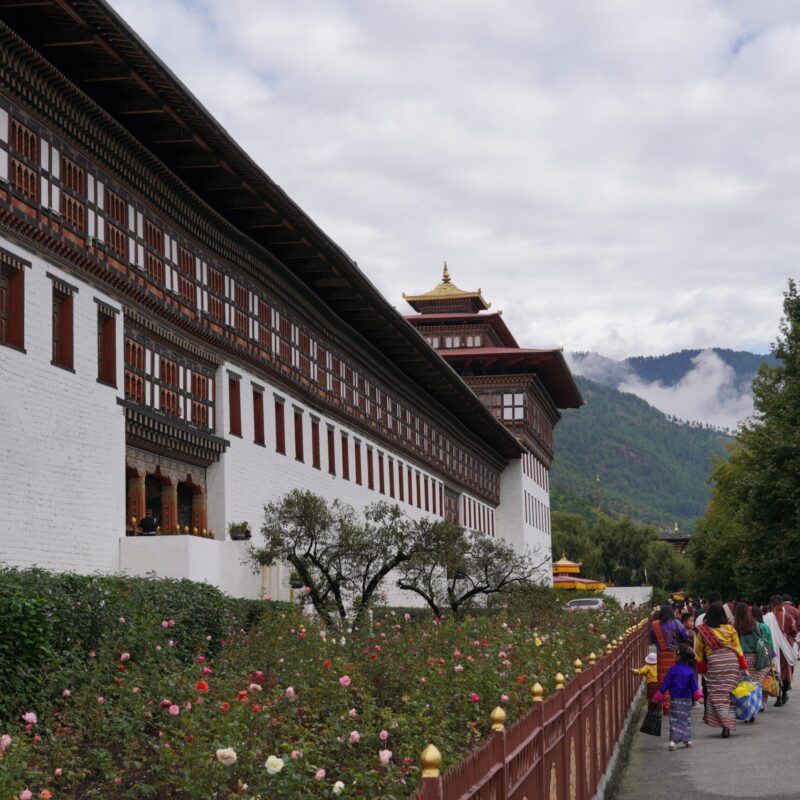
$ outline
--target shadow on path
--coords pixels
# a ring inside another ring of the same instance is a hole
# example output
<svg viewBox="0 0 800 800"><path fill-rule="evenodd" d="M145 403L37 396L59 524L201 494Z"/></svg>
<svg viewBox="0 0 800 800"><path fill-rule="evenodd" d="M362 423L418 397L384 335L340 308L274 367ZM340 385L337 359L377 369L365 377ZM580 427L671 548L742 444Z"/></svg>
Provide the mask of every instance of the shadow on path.
<svg viewBox="0 0 800 800"><path fill-rule="evenodd" d="M635 733L628 763L624 769L613 800L675 800L680 797L689 800L799 800L800 790L796 765L800 751L798 736L800 732L800 683L794 682L795 690L789 693L790 702L782 708L773 708L774 699L770 698L767 710L760 714L754 724L739 724L729 739L721 739L720 730L707 727L702 721L702 702L695 707L692 717L694 747L686 750L681 744L675 752L668 752L669 736L668 718L663 718L661 738Z"/></svg>

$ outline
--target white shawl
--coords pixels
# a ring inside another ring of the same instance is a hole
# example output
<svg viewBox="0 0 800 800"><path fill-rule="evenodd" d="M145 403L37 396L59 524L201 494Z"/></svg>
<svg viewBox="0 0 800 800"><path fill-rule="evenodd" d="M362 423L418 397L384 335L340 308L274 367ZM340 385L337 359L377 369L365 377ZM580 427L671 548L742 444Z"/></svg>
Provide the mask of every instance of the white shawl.
<svg viewBox="0 0 800 800"><path fill-rule="evenodd" d="M793 643L789 641L783 632L776 616L772 611L763 616L764 622L768 625L776 652L776 656L773 660L773 667L777 674L780 674L780 654L782 654L789 665L793 668L797 660L797 652Z"/></svg>

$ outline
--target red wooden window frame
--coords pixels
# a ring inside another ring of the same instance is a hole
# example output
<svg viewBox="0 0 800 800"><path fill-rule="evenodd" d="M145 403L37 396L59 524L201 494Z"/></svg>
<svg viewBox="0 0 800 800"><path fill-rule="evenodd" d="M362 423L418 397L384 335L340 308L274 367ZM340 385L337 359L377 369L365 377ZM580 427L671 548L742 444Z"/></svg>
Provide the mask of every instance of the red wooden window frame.
<svg viewBox="0 0 800 800"><path fill-rule="evenodd" d="M427 475L424 478L424 507L426 512L430 510L429 505L429 479Z"/></svg>
<svg viewBox="0 0 800 800"><path fill-rule="evenodd" d="M61 211L66 223L83 232L86 228L86 206L83 200L86 196L86 179L85 170L65 155L62 160L62 186L66 191L61 192Z"/></svg>
<svg viewBox="0 0 800 800"><path fill-rule="evenodd" d="M253 405L254 427L254 443L264 446L265 444L264 405L263 400L263 391L253 387Z"/></svg>
<svg viewBox="0 0 800 800"><path fill-rule="evenodd" d="M240 379L234 377L229 375L228 385L229 393L229 412L230 424L229 431L232 436L242 437L241 414Z"/></svg>
<svg viewBox="0 0 800 800"><path fill-rule="evenodd" d="M225 316L224 311L224 276L222 272L210 266L208 268L208 303L207 307L209 316L219 322L224 323Z"/></svg>
<svg viewBox="0 0 800 800"><path fill-rule="evenodd" d="M11 124L11 146L22 158L12 157L10 174L12 187L33 202L39 202L39 136L29 128L12 117Z"/></svg>
<svg viewBox="0 0 800 800"><path fill-rule="evenodd" d="M145 270L150 277L159 284L164 284L164 263L163 259L164 249L164 233L162 229L150 220L144 219L144 237L145 243L149 249L145 249ZM153 249L155 253L151 252Z"/></svg>
<svg viewBox="0 0 800 800"><path fill-rule="evenodd" d="M419 470L416 473L416 504L418 508L421 508L421 476Z"/></svg>
<svg viewBox="0 0 800 800"><path fill-rule="evenodd" d="M385 494L385 488L384 465L384 458L383 453L379 451L378 455L379 491L381 494Z"/></svg>
<svg viewBox="0 0 800 800"><path fill-rule="evenodd" d="M394 498L395 496L395 480L394 465L394 461L390 456L388 459L389 497Z"/></svg>
<svg viewBox="0 0 800 800"><path fill-rule="evenodd" d="M114 387L117 385L116 372L116 315L98 305L98 381Z"/></svg>
<svg viewBox="0 0 800 800"><path fill-rule="evenodd" d="M350 480L349 465L349 436L342 431L341 436L342 469L342 476L344 480Z"/></svg>
<svg viewBox="0 0 800 800"><path fill-rule="evenodd" d="M52 290L52 364L68 369L73 369L74 360L73 343L73 294L69 291L65 291L54 283Z"/></svg>
<svg viewBox="0 0 800 800"><path fill-rule="evenodd" d="M336 474L336 462L335 439L335 431L333 426L328 426L327 431L328 461L328 470L329 474L334 475Z"/></svg>
<svg viewBox="0 0 800 800"><path fill-rule="evenodd" d="M369 489L374 490L373 449L368 444L367 449L367 485Z"/></svg>
<svg viewBox="0 0 800 800"><path fill-rule="evenodd" d="M178 291L183 300L193 306L196 304L196 298L195 287L193 280L196 276L196 261L195 256L185 247L178 245Z"/></svg>
<svg viewBox="0 0 800 800"><path fill-rule="evenodd" d="M312 466L316 469L321 469L320 440L319 420L313 417L312 416L311 421L312 451Z"/></svg>
<svg viewBox="0 0 800 800"><path fill-rule="evenodd" d="M413 476L412 467L409 465L407 465L407 473L408 503L413 506Z"/></svg>
<svg viewBox="0 0 800 800"><path fill-rule="evenodd" d="M106 242L110 250L121 260L127 262L129 258L128 236L126 231L127 227L127 203L118 195L106 187L105 193L106 223Z"/></svg>
<svg viewBox="0 0 800 800"><path fill-rule="evenodd" d="M400 501L405 501L404 485L403 472L403 466L401 462L397 462L397 475L398 495Z"/></svg>
<svg viewBox="0 0 800 800"><path fill-rule="evenodd" d="M294 428L295 450L295 459L300 462L304 461L303 423L303 413L301 410L294 408Z"/></svg>
<svg viewBox="0 0 800 800"><path fill-rule="evenodd" d="M361 445L360 441L356 439L354 443L355 477L356 482L358 485L362 485Z"/></svg>
<svg viewBox="0 0 800 800"><path fill-rule="evenodd" d="M19 348L24 348L24 270L5 265L0 265L0 343Z"/></svg>
<svg viewBox="0 0 800 800"><path fill-rule="evenodd" d="M274 401L275 426L276 442L276 452L285 455L286 451L285 440L285 404L283 400L276 397Z"/></svg>

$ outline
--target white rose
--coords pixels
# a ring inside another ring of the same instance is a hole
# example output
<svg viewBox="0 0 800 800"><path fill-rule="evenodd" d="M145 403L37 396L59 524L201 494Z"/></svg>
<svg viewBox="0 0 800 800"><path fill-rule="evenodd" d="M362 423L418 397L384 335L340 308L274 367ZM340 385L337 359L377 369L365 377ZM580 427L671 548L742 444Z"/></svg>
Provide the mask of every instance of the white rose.
<svg viewBox="0 0 800 800"><path fill-rule="evenodd" d="M217 749L216 753L216 757L219 762L226 766L230 766L237 762L237 752L232 748L223 748L221 749Z"/></svg>
<svg viewBox="0 0 800 800"><path fill-rule="evenodd" d="M341 794L345 787L345 784L341 781L336 781L332 789L333 793L337 795Z"/></svg>
<svg viewBox="0 0 800 800"><path fill-rule="evenodd" d="M284 760L274 755L270 755L266 761L265 766L269 774L272 775L279 773L284 767Z"/></svg>

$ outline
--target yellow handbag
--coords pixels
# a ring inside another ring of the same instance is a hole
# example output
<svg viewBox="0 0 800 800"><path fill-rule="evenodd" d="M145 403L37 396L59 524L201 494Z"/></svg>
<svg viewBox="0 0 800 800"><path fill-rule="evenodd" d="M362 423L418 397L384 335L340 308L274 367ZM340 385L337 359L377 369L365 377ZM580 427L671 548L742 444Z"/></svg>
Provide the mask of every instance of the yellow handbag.
<svg viewBox="0 0 800 800"><path fill-rule="evenodd" d="M764 694L771 697L779 697L781 692L781 686L773 672L762 680L762 689Z"/></svg>

